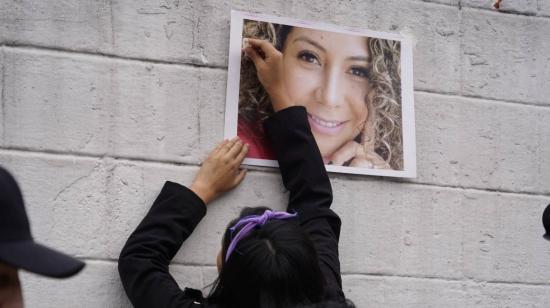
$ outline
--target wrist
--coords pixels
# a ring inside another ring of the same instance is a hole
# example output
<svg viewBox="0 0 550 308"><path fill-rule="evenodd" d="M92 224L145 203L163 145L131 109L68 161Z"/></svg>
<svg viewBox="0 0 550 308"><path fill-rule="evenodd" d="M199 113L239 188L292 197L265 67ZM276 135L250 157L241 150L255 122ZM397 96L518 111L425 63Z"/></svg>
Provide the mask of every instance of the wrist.
<svg viewBox="0 0 550 308"><path fill-rule="evenodd" d="M199 182L193 182L193 183L190 188L190 190L194 192L205 204L206 205L212 201L216 197L216 193L207 185L205 185Z"/></svg>
<svg viewBox="0 0 550 308"><path fill-rule="evenodd" d="M286 108L289 107L293 106L288 95L284 94L280 94L276 93L277 94L269 94L272 104L274 111L276 112Z"/></svg>

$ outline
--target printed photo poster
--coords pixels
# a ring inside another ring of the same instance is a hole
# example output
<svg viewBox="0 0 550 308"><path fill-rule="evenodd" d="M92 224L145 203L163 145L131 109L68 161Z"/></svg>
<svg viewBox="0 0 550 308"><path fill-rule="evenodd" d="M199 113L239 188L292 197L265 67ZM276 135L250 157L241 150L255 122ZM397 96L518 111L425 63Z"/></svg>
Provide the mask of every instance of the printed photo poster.
<svg viewBox="0 0 550 308"><path fill-rule="evenodd" d="M277 167L277 162L263 128L263 122L274 112L269 98L258 79L253 62L242 53L244 38L254 38L268 41L282 54L284 83L292 103L306 107L310 127L321 152L327 171L332 172L410 178L416 176L416 158L412 58L412 40L405 35L375 31L237 11L232 11L225 118L225 138L239 137L250 145L244 164L251 165Z"/></svg>

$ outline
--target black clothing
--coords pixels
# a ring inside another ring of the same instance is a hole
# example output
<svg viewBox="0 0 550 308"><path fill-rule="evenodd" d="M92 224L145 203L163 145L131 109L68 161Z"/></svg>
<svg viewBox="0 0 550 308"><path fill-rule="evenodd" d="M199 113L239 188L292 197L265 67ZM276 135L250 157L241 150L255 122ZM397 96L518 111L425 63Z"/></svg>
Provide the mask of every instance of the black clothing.
<svg viewBox="0 0 550 308"><path fill-rule="evenodd" d="M135 307L202 307L203 299L200 291L189 289L182 291L168 271L168 265L180 247L206 213L206 208L202 200L186 187L171 182L167 182L147 215L129 238L121 253L119 260L119 271L125 291ZM329 209L332 201L332 189L318 148L310 129L305 107L290 107L273 114L264 124L265 130L270 138L279 163L284 185L290 192L288 210L297 211L300 225L306 230L314 244L319 256L320 267L327 281L326 300L343 302L344 298L342 290L338 249L338 244L341 222L339 216Z"/></svg>
<svg viewBox="0 0 550 308"><path fill-rule="evenodd" d="M543 225L545 229L546 233L544 234L544 238L548 240L550 240L550 203L545 209L543 213L542 222L543 220Z"/></svg>

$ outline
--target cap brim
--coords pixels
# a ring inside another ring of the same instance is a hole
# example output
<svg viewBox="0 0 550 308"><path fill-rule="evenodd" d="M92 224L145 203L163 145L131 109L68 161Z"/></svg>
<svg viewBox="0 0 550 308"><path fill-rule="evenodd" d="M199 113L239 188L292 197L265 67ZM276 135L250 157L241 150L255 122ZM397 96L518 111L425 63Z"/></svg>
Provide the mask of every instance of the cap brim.
<svg viewBox="0 0 550 308"><path fill-rule="evenodd" d="M0 260L12 266L19 268L38 274L55 278L64 278L69 277L79 272L85 265L85 263L77 259L34 242L31 239L30 241L4 242L0 244Z"/></svg>

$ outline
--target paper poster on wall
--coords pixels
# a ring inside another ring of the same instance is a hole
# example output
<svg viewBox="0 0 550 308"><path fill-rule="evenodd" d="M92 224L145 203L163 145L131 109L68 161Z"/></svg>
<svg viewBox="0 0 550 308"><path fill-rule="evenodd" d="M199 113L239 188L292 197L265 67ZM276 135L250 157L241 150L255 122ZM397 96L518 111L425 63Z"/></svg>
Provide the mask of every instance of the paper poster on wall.
<svg viewBox="0 0 550 308"><path fill-rule="evenodd" d="M243 164L276 167L277 163L268 140L264 134L262 123L273 111L269 98L258 79L253 62L242 53L243 38L254 38L267 40L282 53L284 82L289 96L293 103L306 108L311 129L323 157L327 171L332 172L400 177L416 177L416 158L411 39L400 34L381 32L244 12L232 11L228 71L228 79L225 118L225 138L231 138L237 135L250 145L249 152Z"/></svg>

